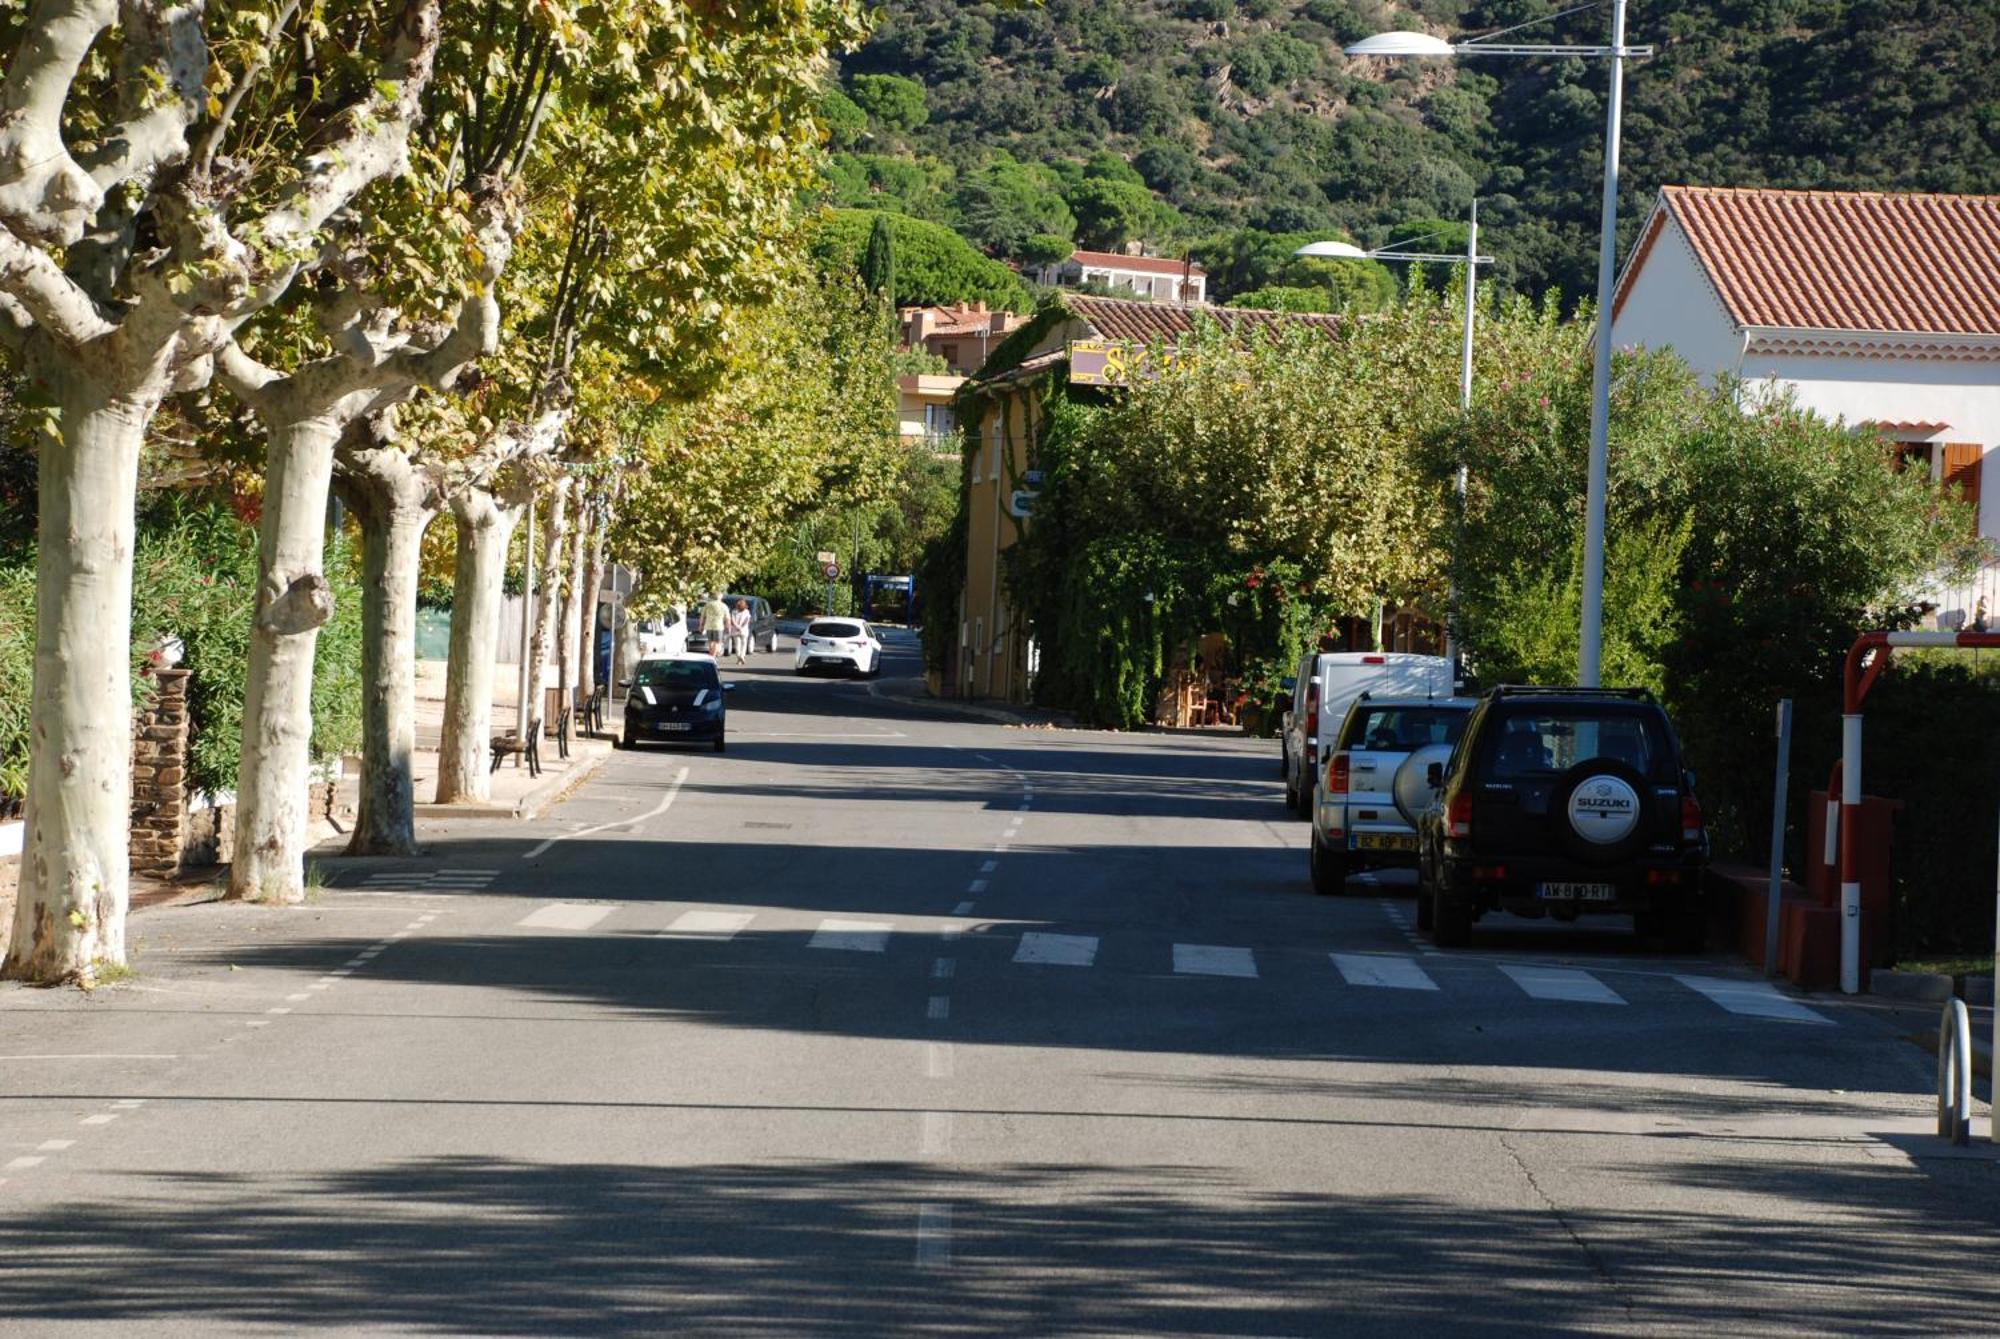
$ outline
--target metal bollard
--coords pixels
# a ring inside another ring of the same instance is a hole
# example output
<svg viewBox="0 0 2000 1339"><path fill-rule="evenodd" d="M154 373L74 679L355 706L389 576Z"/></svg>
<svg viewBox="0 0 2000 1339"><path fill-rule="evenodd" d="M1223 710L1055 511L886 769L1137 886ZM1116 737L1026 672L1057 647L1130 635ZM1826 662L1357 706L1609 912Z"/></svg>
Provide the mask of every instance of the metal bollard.
<svg viewBox="0 0 2000 1339"><path fill-rule="evenodd" d="M1969 1017L1964 1001L1954 998L1945 1005L1940 1025L1938 1056L1938 1135L1956 1145L1963 1146L1969 1144L1972 1118L1972 1059Z"/></svg>

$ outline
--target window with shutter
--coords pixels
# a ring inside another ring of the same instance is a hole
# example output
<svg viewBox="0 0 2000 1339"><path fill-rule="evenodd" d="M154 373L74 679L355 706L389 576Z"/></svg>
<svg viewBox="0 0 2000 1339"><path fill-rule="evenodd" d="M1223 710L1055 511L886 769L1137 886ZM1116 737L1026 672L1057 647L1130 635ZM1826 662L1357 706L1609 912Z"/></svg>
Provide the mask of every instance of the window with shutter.
<svg viewBox="0 0 2000 1339"><path fill-rule="evenodd" d="M1943 447L1942 483L1977 509L1980 504L1983 445L1975 443L1945 443Z"/></svg>

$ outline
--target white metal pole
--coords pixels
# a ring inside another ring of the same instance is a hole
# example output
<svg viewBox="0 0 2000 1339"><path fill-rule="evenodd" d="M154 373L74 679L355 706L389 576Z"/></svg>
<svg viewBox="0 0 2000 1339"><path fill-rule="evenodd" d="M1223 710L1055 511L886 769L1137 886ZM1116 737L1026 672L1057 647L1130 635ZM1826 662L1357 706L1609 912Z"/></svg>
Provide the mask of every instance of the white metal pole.
<svg viewBox="0 0 2000 1339"><path fill-rule="evenodd" d="M1857 864L1859 846L1858 819L1862 793L1862 715L1857 712L1843 715L1843 751L1839 849L1841 928L1841 991L1847 994L1860 993L1860 888Z"/></svg>
<svg viewBox="0 0 2000 1339"><path fill-rule="evenodd" d="M1475 197L1471 205L1465 267L1464 326L1461 356L1460 384L1462 416L1468 416L1472 405L1473 363L1476 314L1477 251L1478 237L1477 202ZM1459 661L1459 597L1457 577L1458 551L1462 538L1467 492L1467 468L1461 454L1454 481L1457 510L1448 584L1444 655L1455 678Z"/></svg>
<svg viewBox="0 0 2000 1339"><path fill-rule="evenodd" d="M1612 313L1616 260L1616 228L1622 106L1626 0L1613 0L1609 87L1598 280L1596 342L1586 504L1585 543L1582 582L1578 682L1586 688L1600 683L1606 513L1609 398L1612 354Z"/></svg>
<svg viewBox="0 0 2000 1339"><path fill-rule="evenodd" d="M1768 885L1764 961L1765 976L1776 976L1778 970L1782 869L1785 823L1788 795L1788 771L1792 724L1792 701L1783 698L1777 705L1777 754Z"/></svg>
<svg viewBox="0 0 2000 1339"><path fill-rule="evenodd" d="M517 737L525 751L516 755L516 766L522 766L531 723L530 708L530 648L535 586L535 498L531 485L527 505L527 519L524 554L524 574L518 672Z"/></svg>

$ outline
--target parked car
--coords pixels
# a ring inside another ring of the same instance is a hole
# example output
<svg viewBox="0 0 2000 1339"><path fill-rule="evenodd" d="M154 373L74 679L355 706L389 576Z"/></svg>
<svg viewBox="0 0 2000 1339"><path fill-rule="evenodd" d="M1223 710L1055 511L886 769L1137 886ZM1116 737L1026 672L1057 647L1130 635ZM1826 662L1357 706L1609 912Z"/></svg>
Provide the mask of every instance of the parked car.
<svg viewBox="0 0 2000 1339"><path fill-rule="evenodd" d="M1706 929L1701 877L1710 849L1701 810L1668 715L1646 690L1500 687L1482 697L1449 760L1434 770L1434 799L1421 815L1418 920L1440 946L1464 945L1477 918L1496 911L1568 921L1585 914L1630 913L1641 936L1661 937L1676 951L1698 951Z"/></svg>
<svg viewBox="0 0 2000 1339"><path fill-rule="evenodd" d="M689 629L685 619L686 610L681 606L674 606L672 616L665 618L658 617L641 620L637 625L639 653L642 658L662 658L686 654L689 644Z"/></svg>
<svg viewBox="0 0 2000 1339"><path fill-rule="evenodd" d="M627 690L622 731L613 744L628 749L647 739L668 743L709 743L718 754L726 749L726 696L736 685L722 683L715 660L707 655L685 654L676 656L644 659L635 668L633 678L619 685Z"/></svg>
<svg viewBox="0 0 2000 1339"><path fill-rule="evenodd" d="M814 670L841 669L870 678L879 673L882 645L866 621L846 618L820 618L807 625L800 637L795 659L795 669L800 675Z"/></svg>
<svg viewBox="0 0 2000 1339"><path fill-rule="evenodd" d="M777 649L778 628L776 615L764 598L750 595L727 594L720 597L729 611L734 611L739 600L747 602L752 619L750 634L750 650L772 652ZM698 604L689 608L685 615L685 635L690 646L700 642L701 608Z"/></svg>
<svg viewBox="0 0 2000 1339"><path fill-rule="evenodd" d="M1310 868L1314 891L1327 896L1341 893L1349 873L1368 868L1417 866L1417 820L1432 798L1427 769L1448 758L1476 702L1467 698L1379 697L1365 691L1346 712L1314 791Z"/></svg>
<svg viewBox="0 0 2000 1339"><path fill-rule="evenodd" d="M1281 761L1288 803L1301 818L1311 817L1315 779L1321 764L1321 741L1331 741L1350 705L1365 691L1377 695L1444 698L1453 695L1451 663L1442 657L1404 653L1315 652L1306 654L1290 684L1294 703L1281 717Z"/></svg>

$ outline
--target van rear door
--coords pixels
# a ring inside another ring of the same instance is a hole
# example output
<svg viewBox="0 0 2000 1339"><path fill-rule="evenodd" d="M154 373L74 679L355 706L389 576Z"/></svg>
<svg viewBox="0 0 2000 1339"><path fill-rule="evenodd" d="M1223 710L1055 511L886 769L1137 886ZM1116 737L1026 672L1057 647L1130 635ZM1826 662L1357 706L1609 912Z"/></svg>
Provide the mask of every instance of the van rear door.
<svg viewBox="0 0 2000 1339"><path fill-rule="evenodd" d="M1364 691L1376 696L1448 698L1452 695L1453 686L1450 662L1441 657L1395 652L1375 653L1346 652L1319 654L1316 663L1321 685L1319 738L1331 742L1349 709Z"/></svg>

